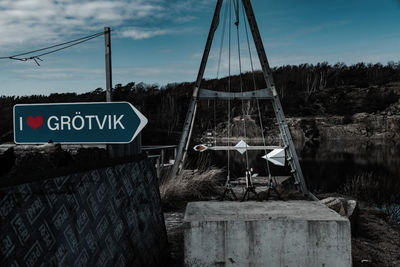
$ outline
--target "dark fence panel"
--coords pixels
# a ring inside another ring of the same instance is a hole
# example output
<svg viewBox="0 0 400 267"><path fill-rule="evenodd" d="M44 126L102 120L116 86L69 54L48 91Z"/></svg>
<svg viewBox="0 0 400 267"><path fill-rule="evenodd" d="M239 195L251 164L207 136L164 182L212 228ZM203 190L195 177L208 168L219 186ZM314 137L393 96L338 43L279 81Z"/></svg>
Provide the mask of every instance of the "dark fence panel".
<svg viewBox="0 0 400 267"><path fill-rule="evenodd" d="M161 205L157 179L153 167L148 159L141 159L134 162L46 180L2 189L0 191L0 266L162 266L168 258L167 237Z"/></svg>

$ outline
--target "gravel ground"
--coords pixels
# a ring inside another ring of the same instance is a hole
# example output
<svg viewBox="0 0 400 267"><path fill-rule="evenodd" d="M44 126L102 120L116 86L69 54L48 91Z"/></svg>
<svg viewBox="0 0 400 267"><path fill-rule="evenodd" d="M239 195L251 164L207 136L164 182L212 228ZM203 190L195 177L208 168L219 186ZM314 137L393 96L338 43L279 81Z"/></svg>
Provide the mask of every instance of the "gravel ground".
<svg viewBox="0 0 400 267"><path fill-rule="evenodd" d="M387 266L400 267L400 225L388 220L386 215L381 211L375 208L369 207L362 203L360 203L360 209L359 220L356 232L352 239L353 266Z"/></svg>

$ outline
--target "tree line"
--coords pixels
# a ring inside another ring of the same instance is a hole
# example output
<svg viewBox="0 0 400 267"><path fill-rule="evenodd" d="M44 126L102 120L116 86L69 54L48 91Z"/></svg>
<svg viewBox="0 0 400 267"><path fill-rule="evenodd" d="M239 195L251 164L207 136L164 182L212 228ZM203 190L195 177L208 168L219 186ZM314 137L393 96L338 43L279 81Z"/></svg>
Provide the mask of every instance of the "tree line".
<svg viewBox="0 0 400 267"><path fill-rule="evenodd" d="M342 62L332 65L325 62L317 64L286 65L272 69L276 87L281 99L285 114L289 116L310 116L351 115L358 112L377 112L385 109L390 105L398 100L400 89L400 63L389 62L387 65L358 63L348 66ZM117 83L113 89L113 101L127 101L138 107L149 118L149 124L146 128L147 132L161 132L171 134L180 132L184 121L195 82L172 83L162 86L155 84L150 84L130 82L124 85ZM105 92L102 88L98 88L93 91L81 94L71 93L54 93L47 96L43 95L19 96L0 96L1 117L0 124L0 142L12 141L12 105L23 103L91 102L105 101ZM232 91L240 91L240 80L244 90L261 89L267 87L261 70L254 73L247 73L219 79L202 80L202 88L227 91L230 82ZM199 105L198 128L203 130L219 122L226 121L227 111L227 101L202 101ZM253 115L258 114L254 101L246 104L244 112ZM241 102L234 102L232 106L232 116L242 115ZM269 103L260 102L265 117L273 117Z"/></svg>

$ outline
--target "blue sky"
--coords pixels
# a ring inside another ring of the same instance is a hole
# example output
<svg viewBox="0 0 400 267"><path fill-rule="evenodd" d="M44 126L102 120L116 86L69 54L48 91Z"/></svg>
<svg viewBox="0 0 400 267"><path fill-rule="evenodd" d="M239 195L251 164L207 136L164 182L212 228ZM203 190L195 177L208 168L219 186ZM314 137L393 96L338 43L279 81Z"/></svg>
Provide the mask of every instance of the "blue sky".
<svg viewBox="0 0 400 267"><path fill-rule="evenodd" d="M113 28L112 37L113 84L135 82L155 83L162 85L172 82L191 81L195 80L216 2L215 0L104 0L100 1L74 0L0 0L0 56L7 56L70 40L101 31L106 26ZM389 61L399 62L400 58L400 0L339 0L333 1L317 0L253 0L252 2L260 30L271 66L279 66L287 64L315 63L325 61L330 63L343 62L350 64L359 62L374 63L379 62L385 64ZM90 91L100 87L105 88L104 53L104 38L100 37L84 44L43 57L40 68L33 62L23 62L8 60L0 60L0 95L24 95ZM223 6L220 26L216 34L205 76L209 78L215 78L217 73L217 65L223 20ZM244 70L250 70L248 51L241 19L240 42ZM222 55L220 76L227 75L228 59L226 36ZM232 70L237 73L237 41L232 39ZM252 45L253 57L257 56Z"/></svg>

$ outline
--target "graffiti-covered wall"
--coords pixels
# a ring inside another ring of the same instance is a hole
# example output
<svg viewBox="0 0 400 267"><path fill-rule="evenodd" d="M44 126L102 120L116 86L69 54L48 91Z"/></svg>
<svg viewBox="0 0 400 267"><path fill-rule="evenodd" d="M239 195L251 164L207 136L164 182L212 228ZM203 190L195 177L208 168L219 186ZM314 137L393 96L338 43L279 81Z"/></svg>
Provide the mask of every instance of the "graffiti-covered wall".
<svg viewBox="0 0 400 267"><path fill-rule="evenodd" d="M157 179L154 172L154 168L147 159L141 159L133 162L46 180L38 182L0 189L0 266L160 266L164 264L168 256L167 240L164 220L161 208Z"/></svg>

